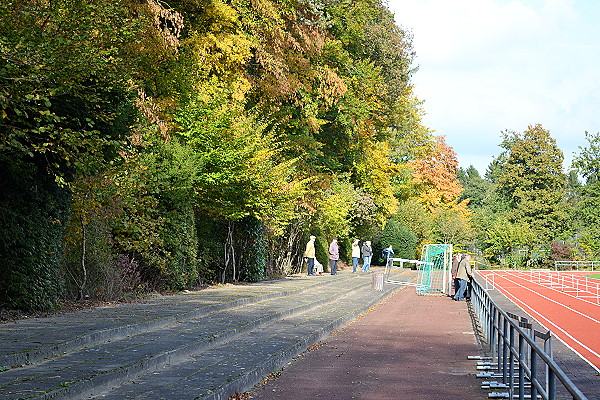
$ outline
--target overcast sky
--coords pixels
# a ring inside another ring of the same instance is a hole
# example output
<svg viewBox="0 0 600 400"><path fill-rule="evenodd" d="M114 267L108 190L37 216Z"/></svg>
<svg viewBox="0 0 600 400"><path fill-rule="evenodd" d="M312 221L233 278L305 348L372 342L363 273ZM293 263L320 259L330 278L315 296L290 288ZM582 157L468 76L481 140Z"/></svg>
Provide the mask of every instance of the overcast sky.
<svg viewBox="0 0 600 400"><path fill-rule="evenodd" d="M445 135L447 143L456 150L461 168L473 165L483 174L492 159L500 153L501 132L505 130L524 132L529 125L539 123L551 133L564 153L567 169L579 146L586 146L585 131L600 133L600 0L388 0L389 9L394 13L397 24L412 32L418 70L413 77L416 95L424 102L425 116L424 123L438 135Z"/></svg>

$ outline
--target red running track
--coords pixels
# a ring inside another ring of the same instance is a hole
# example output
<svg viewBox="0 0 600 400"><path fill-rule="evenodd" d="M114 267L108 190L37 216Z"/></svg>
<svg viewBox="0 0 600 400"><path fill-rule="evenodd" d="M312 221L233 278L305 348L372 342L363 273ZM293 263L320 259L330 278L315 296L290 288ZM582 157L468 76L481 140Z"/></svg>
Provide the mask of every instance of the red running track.
<svg viewBox="0 0 600 400"><path fill-rule="evenodd" d="M527 279L528 275L514 271L496 270L492 271L478 271L483 277L489 280L493 274L494 287L527 312L540 323L550 330L557 337L593 365L600 371L600 305L594 304L531 281Z"/></svg>

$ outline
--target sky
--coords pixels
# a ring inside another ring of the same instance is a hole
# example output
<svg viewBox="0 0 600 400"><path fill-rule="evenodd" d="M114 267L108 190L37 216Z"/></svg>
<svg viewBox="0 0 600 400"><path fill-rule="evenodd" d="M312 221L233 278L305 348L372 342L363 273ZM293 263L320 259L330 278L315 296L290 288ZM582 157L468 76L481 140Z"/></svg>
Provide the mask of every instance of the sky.
<svg viewBox="0 0 600 400"><path fill-rule="evenodd" d="M522 133L531 125L540 124L548 130L565 156L565 171L569 168L574 155L588 145L584 132L600 133L600 22L600 0L387 0L388 7L395 16L396 24L413 34L413 47L416 53L415 65L419 68L412 79L417 97L424 101L424 124L438 135L444 135L457 154L460 167L466 168L473 164L483 176L491 161L501 153L502 132L507 130Z"/></svg>

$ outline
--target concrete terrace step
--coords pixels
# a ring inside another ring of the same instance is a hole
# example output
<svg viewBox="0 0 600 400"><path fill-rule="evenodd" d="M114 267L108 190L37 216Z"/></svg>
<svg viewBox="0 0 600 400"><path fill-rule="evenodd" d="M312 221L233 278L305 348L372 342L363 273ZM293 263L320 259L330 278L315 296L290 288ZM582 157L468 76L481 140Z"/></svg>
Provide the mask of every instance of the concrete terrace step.
<svg viewBox="0 0 600 400"><path fill-rule="evenodd" d="M37 318L0 325L0 367L13 367L31 364L84 347L129 336L174 324L181 320L196 318L206 314L267 299L285 296L331 283L324 280L309 280L301 278L292 278L276 281L267 281L251 285L229 286L204 290L194 294L170 296L160 296L141 303L104 307L45 318Z"/></svg>
<svg viewBox="0 0 600 400"><path fill-rule="evenodd" d="M324 303L317 309L309 310L252 330L239 337L216 348L193 355L187 361L177 365L167 365L150 373L129 380L121 386L99 394L91 398L97 400L141 400L226 399L236 392L242 392L250 388L272 372L280 368L311 345L315 343L359 314L352 302L360 303L366 309L380 301L382 297L374 296L370 289L365 289L360 292L355 292L339 298L335 303ZM378 292L383 298L384 292ZM389 295L391 291L384 294Z"/></svg>
<svg viewBox="0 0 600 400"><path fill-rule="evenodd" d="M371 274L346 274L313 278L297 278L273 282L269 284L243 285L243 293L229 294L220 291L206 292L195 302L176 296L157 302L153 312L146 313L146 320L141 322L137 312L131 317L121 311L121 322L138 321L134 326L141 328L124 337L118 324L104 330L119 332L110 339L77 348L44 361L0 373L0 399L81 399L96 395L100 399L145 399L220 398L252 385L334 329L388 295L397 287L386 286L384 292L371 291ZM157 317L156 311L163 312L169 317ZM86 328L103 326L93 322ZM149 397L150 386L156 397ZM153 323L158 319L165 323ZM196 308L189 309L193 303Z"/></svg>
<svg viewBox="0 0 600 400"><path fill-rule="evenodd" d="M328 292L338 293L342 291L353 290L360 281L344 279L330 282L315 289L300 292L296 291L287 296L278 298L276 304L271 298L208 314L148 331L144 330L139 333L92 346L88 346L41 363L10 371L6 375L14 379L13 383L0 387L15 394L18 398L30 392L35 394L58 389L67 385L82 391L82 385L94 387L107 382L118 381L122 376L138 374L149 368L156 368L167 362L172 362L195 351L200 351L206 347L219 343L240 332L295 311L299 307L314 308L314 294L315 290L326 296Z"/></svg>

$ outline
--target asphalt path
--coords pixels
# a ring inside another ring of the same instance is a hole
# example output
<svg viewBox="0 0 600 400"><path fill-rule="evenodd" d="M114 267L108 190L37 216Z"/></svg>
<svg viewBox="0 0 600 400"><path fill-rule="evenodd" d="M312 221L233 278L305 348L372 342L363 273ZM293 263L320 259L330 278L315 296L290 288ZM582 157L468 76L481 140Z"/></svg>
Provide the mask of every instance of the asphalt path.
<svg viewBox="0 0 600 400"><path fill-rule="evenodd" d="M480 388L481 380L475 376L477 361L469 360L468 356L481 354L474 332L467 302L455 302L444 296L417 296L413 287L407 286L361 316L334 333L289 364L277 377L255 387L249 395L251 399L262 400L362 399L366 400L393 399L399 400L469 399L487 399L487 392Z"/></svg>

